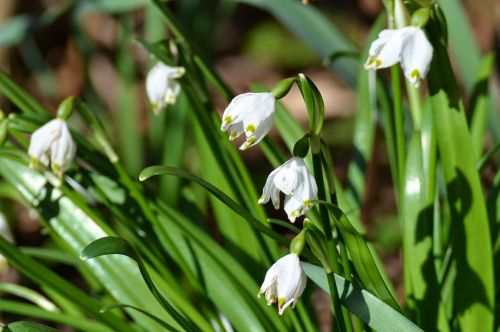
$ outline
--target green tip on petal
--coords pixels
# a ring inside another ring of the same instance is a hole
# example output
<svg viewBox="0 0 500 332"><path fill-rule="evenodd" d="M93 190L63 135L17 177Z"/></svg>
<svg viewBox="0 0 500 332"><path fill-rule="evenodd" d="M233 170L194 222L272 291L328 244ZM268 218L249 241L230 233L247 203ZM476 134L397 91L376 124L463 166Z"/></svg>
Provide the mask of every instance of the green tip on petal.
<svg viewBox="0 0 500 332"><path fill-rule="evenodd" d="M249 124L246 128L246 130L245 131L250 135L254 133L256 129L254 125L253 124Z"/></svg>
<svg viewBox="0 0 500 332"><path fill-rule="evenodd" d="M414 69L410 74L411 78L417 80L420 78L420 71L418 69Z"/></svg>

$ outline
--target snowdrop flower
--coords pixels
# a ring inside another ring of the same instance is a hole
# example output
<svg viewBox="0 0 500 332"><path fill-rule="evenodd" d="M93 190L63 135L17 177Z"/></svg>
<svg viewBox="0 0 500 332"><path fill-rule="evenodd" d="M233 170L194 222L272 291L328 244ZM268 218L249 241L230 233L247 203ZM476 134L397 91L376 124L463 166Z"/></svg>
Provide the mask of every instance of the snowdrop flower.
<svg viewBox="0 0 500 332"><path fill-rule="evenodd" d="M180 85L176 80L185 74L185 68L181 67L171 67L159 61L148 73L146 79L146 91L154 112L156 115L166 106L175 104L176 100L181 88Z"/></svg>
<svg viewBox="0 0 500 332"><path fill-rule="evenodd" d="M280 202L280 191L286 195L284 206L285 212L287 213L289 220L293 223L297 217L301 216L312 207L311 201L317 198L317 188L316 181L307 168L303 159L298 157L293 157L275 170L269 175L264 186L262 195L258 202L260 204L265 204L271 199L275 208L279 210Z"/></svg>
<svg viewBox="0 0 500 332"><path fill-rule="evenodd" d="M50 165L53 172L60 180L73 161L76 151L76 145L71 136L66 121L57 118L50 121L35 131L31 137L28 153L31 159L30 165L31 169L40 165L47 167Z"/></svg>
<svg viewBox="0 0 500 332"><path fill-rule="evenodd" d="M246 141L240 146L240 150L245 150L261 141L269 132L272 127L274 117L276 100L272 93L245 93L237 96L232 100L223 113L222 120L221 130L225 132L229 130L229 139L233 140L244 133L246 137Z"/></svg>
<svg viewBox="0 0 500 332"><path fill-rule="evenodd" d="M379 36L371 45L368 58L365 64L366 69L374 69L386 68L400 62L406 78L416 87L419 87L421 82L425 77L430 67L433 53L433 48L422 29L418 27L409 26L399 29L387 29L380 32Z"/></svg>
<svg viewBox="0 0 500 332"><path fill-rule="evenodd" d="M5 217L1 212L0 214L0 235L8 241L12 243L14 242L14 239L12 234L8 223ZM0 276L3 276L8 270L8 262L6 258L2 255L0 255Z"/></svg>
<svg viewBox="0 0 500 332"><path fill-rule="evenodd" d="M285 309L289 306L294 307L298 299L302 294L306 286L307 278L301 266L299 258L297 254L291 253L277 260L267 272L263 283L259 291L258 296L264 293L268 306L278 301L278 306L279 314L282 315Z"/></svg>

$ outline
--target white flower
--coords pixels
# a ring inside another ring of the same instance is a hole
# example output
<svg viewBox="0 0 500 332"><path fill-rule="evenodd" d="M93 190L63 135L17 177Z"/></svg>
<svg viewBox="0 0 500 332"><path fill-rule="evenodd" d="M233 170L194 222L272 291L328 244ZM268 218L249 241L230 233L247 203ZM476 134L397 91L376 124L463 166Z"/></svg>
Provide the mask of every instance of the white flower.
<svg viewBox="0 0 500 332"><path fill-rule="evenodd" d="M240 150L245 150L261 141L269 132L273 124L275 109L275 97L270 93L245 93L237 96L232 100L223 113L222 120L221 130L225 132L229 130L229 139L233 140L244 133L246 137L246 141L240 146Z"/></svg>
<svg viewBox="0 0 500 332"><path fill-rule="evenodd" d="M66 122L61 119L57 118L50 121L38 129L32 134L28 151L31 160L30 167L35 167L40 164L46 167L50 165L54 174L61 179L64 173L73 161L76 151L76 145L72 138Z"/></svg>
<svg viewBox="0 0 500 332"><path fill-rule="evenodd" d="M428 40L423 30L417 27L410 26L399 29L387 29L380 32L379 36L371 45L368 58L365 64L365 69L375 69L386 68L400 62L406 77L415 87L419 87L421 82L427 74L431 63L433 52L433 48L431 44Z"/></svg>
<svg viewBox="0 0 500 332"><path fill-rule="evenodd" d="M170 67L159 61L154 67L150 69L146 78L146 91L154 112L157 114L166 106L175 104L176 100L181 88L179 83L176 80L185 74L185 69L182 67Z"/></svg>
<svg viewBox="0 0 500 332"><path fill-rule="evenodd" d="M12 243L14 242L14 239L12 234L8 223L5 217L1 212L0 214L0 235L8 241ZM0 277L5 275L5 274L8 270L8 262L6 258L2 255L0 255Z"/></svg>
<svg viewBox="0 0 500 332"><path fill-rule="evenodd" d="M303 159L298 157L293 157L282 165L269 174L263 189L263 193L258 202L260 204L265 204L271 199L275 208L278 209L280 205L280 191L286 195L284 207L290 221L294 222L296 218L302 215L312 207L311 201L317 198L317 188L316 181L307 168Z"/></svg>
<svg viewBox="0 0 500 332"><path fill-rule="evenodd" d="M306 286L307 278L301 266L299 258L296 254L291 253L281 258L273 264L266 274L264 281L259 291L258 296L264 293L268 305L278 302L279 315L281 315L288 306L294 307L298 299L302 294Z"/></svg>

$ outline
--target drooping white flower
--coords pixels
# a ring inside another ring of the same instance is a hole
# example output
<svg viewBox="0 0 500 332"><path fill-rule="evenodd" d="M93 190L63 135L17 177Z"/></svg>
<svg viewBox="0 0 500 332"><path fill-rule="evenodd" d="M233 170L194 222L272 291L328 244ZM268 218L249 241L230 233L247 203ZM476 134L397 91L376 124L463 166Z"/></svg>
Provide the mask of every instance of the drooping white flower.
<svg viewBox="0 0 500 332"><path fill-rule="evenodd" d="M279 315L281 315L288 306L294 307L297 301L302 294L305 288L307 282L307 278L301 266L298 255L291 253L277 260L267 272L262 285L259 291L258 296L264 293L268 305L278 302Z"/></svg>
<svg viewBox="0 0 500 332"><path fill-rule="evenodd" d="M285 212L287 213L289 220L293 223L297 217L301 216L312 207L311 201L317 198L317 187L315 179L310 173L303 159L298 157L293 157L282 165L270 173L263 189L263 193L258 202L260 204L265 204L271 199L275 208L279 210L280 202L280 191L286 195L284 205Z"/></svg>
<svg viewBox="0 0 500 332"><path fill-rule="evenodd" d="M76 151L76 145L72 138L66 122L62 119L56 118L41 127L34 132L31 137L28 153L31 159L30 163L30 167L34 167L41 165L48 167L50 165L54 174L60 179L71 164L74 158Z"/></svg>
<svg viewBox="0 0 500 332"><path fill-rule="evenodd" d="M429 70L433 53L433 48L422 29L418 27L409 26L399 29L387 29L380 32L379 36L371 45L368 58L365 64L365 69L377 69L386 68L400 62L404 72L405 76L415 87L419 87L421 82L425 77Z"/></svg>
<svg viewBox="0 0 500 332"><path fill-rule="evenodd" d="M246 141L240 146L240 150L245 150L258 143L268 134L272 127L274 118L276 98L270 93L245 93L237 96L232 100L223 113L222 119L221 130L225 132L229 130L229 139L233 140L244 133L246 137Z"/></svg>
<svg viewBox="0 0 500 332"><path fill-rule="evenodd" d="M8 223L5 217L1 212L0 215L0 235L8 241L12 243L14 242L14 239ZM8 262L6 258L2 255L0 255L0 277L4 275L8 270Z"/></svg>
<svg viewBox="0 0 500 332"><path fill-rule="evenodd" d="M166 106L175 104L177 97L179 94L181 89L180 85L176 80L185 74L185 68L181 67L172 67L160 62L153 67L149 71L146 78L146 91L154 112L157 114Z"/></svg>

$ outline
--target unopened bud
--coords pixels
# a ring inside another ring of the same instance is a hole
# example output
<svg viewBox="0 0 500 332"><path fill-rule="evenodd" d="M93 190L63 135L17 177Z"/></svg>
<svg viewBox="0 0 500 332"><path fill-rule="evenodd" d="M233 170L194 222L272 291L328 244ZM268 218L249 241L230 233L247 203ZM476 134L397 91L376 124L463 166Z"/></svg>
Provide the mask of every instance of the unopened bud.
<svg viewBox="0 0 500 332"><path fill-rule="evenodd" d="M413 13L411 21L412 26L418 27L421 28L425 27L429 19L430 15L430 9L428 8L421 8Z"/></svg>
<svg viewBox="0 0 500 332"><path fill-rule="evenodd" d="M291 78L284 79L280 81L273 87L271 92L275 99L280 99L287 95L289 91L295 82L297 78L293 77Z"/></svg>
<svg viewBox="0 0 500 332"><path fill-rule="evenodd" d="M305 231L303 230L293 238L290 244L290 252L297 255L300 255L304 247L305 243Z"/></svg>
<svg viewBox="0 0 500 332"><path fill-rule="evenodd" d="M70 96L61 102L58 108L57 113L57 117L60 119L65 121L69 119L69 118L72 114L76 101L77 103L76 97L72 96Z"/></svg>

